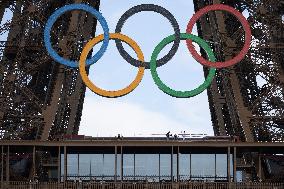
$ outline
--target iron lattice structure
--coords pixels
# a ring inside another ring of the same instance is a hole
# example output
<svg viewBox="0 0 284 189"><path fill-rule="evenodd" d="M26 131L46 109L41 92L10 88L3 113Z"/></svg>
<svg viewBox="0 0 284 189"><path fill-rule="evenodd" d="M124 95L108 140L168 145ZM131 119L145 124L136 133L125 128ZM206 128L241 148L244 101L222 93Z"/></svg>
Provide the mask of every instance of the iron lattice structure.
<svg viewBox="0 0 284 189"><path fill-rule="evenodd" d="M215 79L211 87L208 91L209 101L215 135L224 135L239 136L242 141L252 142L253 141L284 141L284 54L284 23L283 19L284 11L284 0L194 0L195 7L196 11L208 5L222 3L233 7L242 12L249 22L251 26L253 38L250 50L244 60L235 66L219 70ZM245 36L241 23L231 14L223 11L212 11L201 18L197 24L199 35L210 42L219 62L233 58L243 47ZM207 68L204 72L207 73Z"/></svg>
<svg viewBox="0 0 284 189"><path fill-rule="evenodd" d="M47 53L43 44L43 30L48 17L59 7L69 4L82 2L83 0L0 0L0 62L0 140L36 140L52 140L59 136L67 134L77 134L81 117L84 98L86 88L78 74L78 70L71 69L54 62ZM284 119L283 115L284 105L283 91L284 87L284 51L284 26L283 22L284 0L194 0L196 11L209 4L218 3L228 4L244 13L250 23L253 35L253 40L250 51L242 62L236 66L219 70L213 83L208 92L210 107L215 135L239 136L241 140L249 142L258 141L284 141ZM210 43L219 61L230 59L238 53L244 44L244 32L239 22L231 14L220 11L215 11L208 14L200 19L197 25L200 36ZM96 19L91 15L82 11L72 11L61 16L54 26L51 38L55 49L64 57L75 60L79 57L81 51L86 42L95 35ZM16 162L25 159L29 162L33 161L33 169L29 163L23 175L11 170L11 180L27 180L34 177L37 169L38 179L44 181L49 170L42 163L44 159L48 159L53 155L43 150L34 151L33 152L17 153L11 153L11 158ZM259 180L267 167L261 168L261 158L255 161L254 154L248 154L252 157L235 157L241 160L246 160L250 167L251 181ZM98 9L99 1L85 0L84 2ZM8 163L10 150L2 148ZM1 166L10 164L3 161ZM5 160L3 152L1 160ZM35 162L36 157L41 160ZM242 166L236 165L235 169ZM10 170L8 165L5 170ZM209 71L205 69L205 75Z"/></svg>
<svg viewBox="0 0 284 189"><path fill-rule="evenodd" d="M53 61L47 53L43 43L43 32L45 24L49 16L59 7L69 4L83 2L80 0L16 0L0 0L0 21L1 19L0 32L1 39L0 46L0 135L0 139L21 139L28 140L39 139L44 140L51 139L64 134L77 134L81 116L85 92L85 86L78 74L78 69L69 69ZM53 28L52 35L53 47L63 56L75 60L79 57L83 45L95 34L96 20L92 15L82 11L73 11L65 14L57 21ZM83 1L94 7L98 8L99 4L99 0L93 1Z"/></svg>

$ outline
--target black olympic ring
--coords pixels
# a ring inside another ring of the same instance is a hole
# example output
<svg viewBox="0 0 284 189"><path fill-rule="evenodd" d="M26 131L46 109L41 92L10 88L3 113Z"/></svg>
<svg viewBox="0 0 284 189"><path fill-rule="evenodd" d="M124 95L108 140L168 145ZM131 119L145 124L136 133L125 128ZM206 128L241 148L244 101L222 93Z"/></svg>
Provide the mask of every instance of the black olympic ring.
<svg viewBox="0 0 284 189"><path fill-rule="evenodd" d="M122 15L117 24L115 31L115 33L120 33L124 24L128 18L129 18L135 14L144 11L152 11L160 14L167 18L170 22L174 29L175 35L174 33L175 37L174 43L170 51L162 58L158 60L157 61L157 67L159 67L165 64L171 60L177 51L179 47L180 41L180 32L179 25L177 21L173 15L166 9L160 6L152 4L143 4L131 8ZM124 49L121 41L119 40L115 40L116 44L116 46L120 54L126 61L134 66L139 67L141 67L141 64L146 69L150 69L150 62L142 62L131 57Z"/></svg>

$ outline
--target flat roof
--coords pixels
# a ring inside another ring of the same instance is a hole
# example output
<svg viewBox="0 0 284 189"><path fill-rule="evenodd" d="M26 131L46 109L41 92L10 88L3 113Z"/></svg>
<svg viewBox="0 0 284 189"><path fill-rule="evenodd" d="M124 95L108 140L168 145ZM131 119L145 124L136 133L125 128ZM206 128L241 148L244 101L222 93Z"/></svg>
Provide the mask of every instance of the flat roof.
<svg viewBox="0 0 284 189"><path fill-rule="evenodd" d="M193 140L194 141L188 140L167 140L163 139L159 140L143 139L138 140L136 139L118 139L114 140L75 140L53 141L46 141L24 140L4 140L0 141L0 145L28 146L83 146L81 147L88 146L186 146L199 147L197 146L204 147L235 147L233 146L240 147L284 147L284 142L241 142L210 140L206 140L202 141L202 140L197 141Z"/></svg>
<svg viewBox="0 0 284 189"><path fill-rule="evenodd" d="M25 147L21 149L26 149L32 147L32 146L44 148L49 148L62 147L66 146L69 150L74 151L92 151L98 149L108 151L112 147L116 146L121 147L126 150L141 150L147 152L147 150L152 151L154 147L156 150L160 150L164 149L168 147L180 147L181 151L182 149L196 153L207 153L222 152L228 148L236 147L237 153L252 152L259 152L265 154L284 154L284 142L243 142L223 141L203 140L205 141L200 140L196 141L197 140L172 140L158 139L152 140L147 138L135 139L111 139L109 138L106 140L99 139L95 140L75 140L53 141L38 141L16 140L6 140L0 141L0 146L9 146L15 149L19 149L16 147Z"/></svg>

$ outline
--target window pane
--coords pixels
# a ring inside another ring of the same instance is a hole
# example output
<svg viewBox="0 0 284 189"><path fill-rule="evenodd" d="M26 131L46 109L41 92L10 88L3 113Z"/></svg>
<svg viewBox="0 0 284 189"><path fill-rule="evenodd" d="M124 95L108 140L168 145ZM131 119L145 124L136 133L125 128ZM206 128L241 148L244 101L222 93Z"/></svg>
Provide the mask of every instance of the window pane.
<svg viewBox="0 0 284 189"><path fill-rule="evenodd" d="M61 181L63 181L64 173L64 154L61 154Z"/></svg>
<svg viewBox="0 0 284 189"><path fill-rule="evenodd" d="M160 170L161 180L171 180L171 154L160 154Z"/></svg>
<svg viewBox="0 0 284 189"><path fill-rule="evenodd" d="M216 176L219 177L226 179L227 177L227 154L216 154Z"/></svg>
<svg viewBox="0 0 284 189"><path fill-rule="evenodd" d="M192 157L192 170L191 175L192 173L192 179L197 179L197 180L205 178L207 180L214 178L215 178L215 154L192 154L191 159Z"/></svg>
<svg viewBox="0 0 284 189"><path fill-rule="evenodd" d="M177 154L173 154L173 168L172 166L173 172L173 177L176 182L177 180Z"/></svg>
<svg viewBox="0 0 284 189"><path fill-rule="evenodd" d="M79 175L82 177L86 176L90 176L91 172L91 156L88 154L80 154L79 157Z"/></svg>
<svg viewBox="0 0 284 189"><path fill-rule="evenodd" d="M117 180L120 180L121 179L120 175L121 177L121 154L117 154Z"/></svg>
<svg viewBox="0 0 284 189"><path fill-rule="evenodd" d="M134 178L133 179L134 173L134 154L123 154L123 179L126 180L133 180Z"/></svg>
<svg viewBox="0 0 284 189"><path fill-rule="evenodd" d="M159 175L159 155L157 154L135 154L135 173L136 179L143 180L145 180L147 175L148 181L158 181Z"/></svg>
<svg viewBox="0 0 284 189"><path fill-rule="evenodd" d="M179 175L181 180L189 180L190 178L190 154L180 154L179 157Z"/></svg>
<svg viewBox="0 0 284 189"><path fill-rule="evenodd" d="M91 162L91 169L92 175L96 176L97 177L101 177L103 174L103 154L90 154Z"/></svg>
<svg viewBox="0 0 284 189"><path fill-rule="evenodd" d="M113 154L104 154L103 159L103 160L104 176L108 176L104 179L112 179L114 178L115 170L115 155Z"/></svg>
<svg viewBox="0 0 284 189"><path fill-rule="evenodd" d="M78 177L78 154L67 154L67 173L68 179L75 180L76 178L77 175Z"/></svg>

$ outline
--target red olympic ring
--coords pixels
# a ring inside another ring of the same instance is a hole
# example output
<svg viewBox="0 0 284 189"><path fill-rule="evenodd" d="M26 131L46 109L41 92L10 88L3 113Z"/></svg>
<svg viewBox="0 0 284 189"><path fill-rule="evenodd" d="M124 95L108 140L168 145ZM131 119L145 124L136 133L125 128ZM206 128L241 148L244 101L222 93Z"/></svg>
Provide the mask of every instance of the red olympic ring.
<svg viewBox="0 0 284 189"><path fill-rule="evenodd" d="M226 5L220 4L213 4L215 5L210 5L203 8L196 12L190 20L187 27L187 31L186 32L190 34L192 32L193 28L193 27L199 18L210 11L223 10L227 11L236 16L237 18L241 23L245 31L245 43L243 48L237 56L230 60L223 62L212 62L208 61L198 54L193 45L191 40L187 40L187 46L190 52L195 59L196 60L200 63L204 65L209 67L220 68L228 67L238 63L239 62L245 57L250 47L251 41L252 40L251 29L249 24L245 17L238 11L232 7Z"/></svg>

